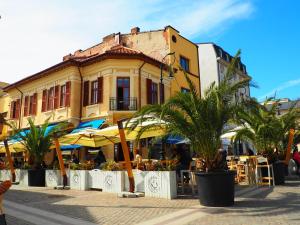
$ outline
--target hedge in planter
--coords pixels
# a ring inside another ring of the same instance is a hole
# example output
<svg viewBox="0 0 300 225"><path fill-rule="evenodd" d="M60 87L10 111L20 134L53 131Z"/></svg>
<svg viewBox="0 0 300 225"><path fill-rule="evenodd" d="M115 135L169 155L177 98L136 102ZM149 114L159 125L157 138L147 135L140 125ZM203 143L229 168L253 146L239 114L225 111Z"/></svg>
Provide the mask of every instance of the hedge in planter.
<svg viewBox="0 0 300 225"><path fill-rule="evenodd" d="M238 102L231 99L239 89L249 85L249 79L247 78L236 83L231 82L235 75L236 66L239 62L239 52L229 66L225 76L218 86L214 83L206 90L204 96L201 97L195 85L186 73L184 72L185 77L190 91L185 93L178 92L167 100L164 104L158 105L147 105L134 115L134 119L130 121L130 129L135 129L141 122L148 121L152 121L149 125L142 128L139 133L138 139L145 130L158 128L157 129L165 128L167 133L175 136L179 136L189 139L192 147L204 161L203 172L196 174L199 194L200 203L204 205L215 206L226 206L234 204L234 177L227 169L226 161L219 152L221 145L221 135L226 131L226 127L235 116L235 112L243 105ZM223 183L216 182L215 176L222 176ZM226 185L227 192L222 192ZM203 196L209 196L210 198L203 199ZM179 68L184 71L179 64Z"/></svg>

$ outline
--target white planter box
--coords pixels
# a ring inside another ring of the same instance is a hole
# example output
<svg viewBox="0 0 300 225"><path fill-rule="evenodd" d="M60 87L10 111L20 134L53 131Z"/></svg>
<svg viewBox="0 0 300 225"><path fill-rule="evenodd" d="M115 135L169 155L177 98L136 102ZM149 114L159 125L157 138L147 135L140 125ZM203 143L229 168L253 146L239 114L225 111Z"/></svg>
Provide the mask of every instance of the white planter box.
<svg viewBox="0 0 300 225"><path fill-rule="evenodd" d="M61 170L46 170L45 177L45 183L46 187L56 187L60 185L62 185L62 177L60 171Z"/></svg>
<svg viewBox="0 0 300 225"><path fill-rule="evenodd" d="M9 170L1 170L0 173L0 180L2 181L7 180L11 180L11 171ZM20 169L15 169L16 178L15 182L19 182L20 180Z"/></svg>
<svg viewBox="0 0 300 225"><path fill-rule="evenodd" d="M103 192L118 193L122 192L124 189L124 171L101 171L103 182L103 186L102 190Z"/></svg>
<svg viewBox="0 0 300 225"><path fill-rule="evenodd" d="M103 171L96 169L88 171L88 187L90 188L99 189L103 189L104 183L104 181L103 176L105 174L101 172Z"/></svg>
<svg viewBox="0 0 300 225"><path fill-rule="evenodd" d="M19 184L24 186L28 186L28 170L22 170L24 169L20 170L19 180Z"/></svg>
<svg viewBox="0 0 300 225"><path fill-rule="evenodd" d="M145 197L150 197L172 199L177 197L176 171L150 171L146 174L145 179Z"/></svg>
<svg viewBox="0 0 300 225"><path fill-rule="evenodd" d="M145 192L145 185L144 183L146 174L150 172L149 171L133 170L134 179L135 187L135 191L138 192ZM127 171L125 171L125 191L129 191L129 181Z"/></svg>
<svg viewBox="0 0 300 225"><path fill-rule="evenodd" d="M87 190L88 188L88 171L84 170L70 170L70 187L71 189L82 190Z"/></svg>

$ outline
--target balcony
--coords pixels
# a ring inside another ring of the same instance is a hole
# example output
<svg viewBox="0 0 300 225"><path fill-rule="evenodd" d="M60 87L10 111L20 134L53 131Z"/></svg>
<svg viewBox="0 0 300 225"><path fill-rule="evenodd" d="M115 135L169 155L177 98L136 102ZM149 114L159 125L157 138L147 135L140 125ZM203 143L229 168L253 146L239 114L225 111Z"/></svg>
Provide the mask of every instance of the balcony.
<svg viewBox="0 0 300 225"><path fill-rule="evenodd" d="M110 110L113 111L136 111L137 109L137 98L135 97L126 98L122 98L110 97Z"/></svg>

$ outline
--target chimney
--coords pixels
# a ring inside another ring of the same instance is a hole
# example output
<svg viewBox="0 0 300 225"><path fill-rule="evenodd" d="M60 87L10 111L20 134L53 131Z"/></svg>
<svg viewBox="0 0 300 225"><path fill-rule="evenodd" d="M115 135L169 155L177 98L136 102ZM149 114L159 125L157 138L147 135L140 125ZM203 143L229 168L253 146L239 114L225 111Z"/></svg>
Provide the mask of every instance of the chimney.
<svg viewBox="0 0 300 225"><path fill-rule="evenodd" d="M133 27L131 30L131 34L136 34L140 32L140 28L138 27Z"/></svg>

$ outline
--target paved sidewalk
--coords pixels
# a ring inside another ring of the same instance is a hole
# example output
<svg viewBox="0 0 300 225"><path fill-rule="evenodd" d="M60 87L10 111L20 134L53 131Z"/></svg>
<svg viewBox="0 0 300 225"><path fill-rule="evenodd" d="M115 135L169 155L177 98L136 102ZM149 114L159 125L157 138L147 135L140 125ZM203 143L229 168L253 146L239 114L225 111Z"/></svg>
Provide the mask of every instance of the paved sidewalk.
<svg viewBox="0 0 300 225"><path fill-rule="evenodd" d="M8 225L47 225L60 224L64 225L121 224L142 224L146 225L155 224L223 224L300 224L300 180L296 181L289 181L286 185L282 186L257 188L244 186L238 188L235 206L227 208L209 208L200 206L198 200L194 198L186 196L175 200L171 200L148 198L135 198L131 199L123 198L119 198L114 194L110 194L94 191L56 190L45 188L24 188L17 186L5 194L5 201L4 205L7 216Z"/></svg>

